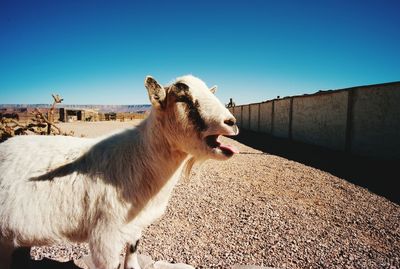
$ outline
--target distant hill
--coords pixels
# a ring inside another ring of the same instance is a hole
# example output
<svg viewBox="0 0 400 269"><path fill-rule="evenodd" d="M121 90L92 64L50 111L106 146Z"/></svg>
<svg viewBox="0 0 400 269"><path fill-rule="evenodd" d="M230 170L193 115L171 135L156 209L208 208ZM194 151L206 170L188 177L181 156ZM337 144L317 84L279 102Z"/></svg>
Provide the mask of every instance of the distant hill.
<svg viewBox="0 0 400 269"><path fill-rule="evenodd" d="M111 112L128 112L143 113L147 111L151 108L151 105L146 104L132 105L89 105L59 104L55 107L59 108L88 109L93 109L97 110L102 113ZM16 109L23 108L49 108L52 106L49 104L0 104L0 108L18 108Z"/></svg>

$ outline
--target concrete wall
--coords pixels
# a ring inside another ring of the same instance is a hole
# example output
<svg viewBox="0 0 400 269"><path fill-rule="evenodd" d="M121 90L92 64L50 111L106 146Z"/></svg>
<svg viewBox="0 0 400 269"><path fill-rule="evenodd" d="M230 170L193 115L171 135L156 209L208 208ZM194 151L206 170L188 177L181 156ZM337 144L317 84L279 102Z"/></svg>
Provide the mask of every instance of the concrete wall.
<svg viewBox="0 0 400 269"><path fill-rule="evenodd" d="M274 111L273 126L272 135L283 138L289 138L289 128L290 106L290 98L286 98L288 99L275 100L274 103Z"/></svg>
<svg viewBox="0 0 400 269"><path fill-rule="evenodd" d="M245 129L250 130L250 106L248 105L243 105L242 114L242 118L241 127Z"/></svg>
<svg viewBox="0 0 400 269"><path fill-rule="evenodd" d="M237 125L240 126L241 126L241 106L236 106L238 107L229 108L230 111L236 119Z"/></svg>
<svg viewBox="0 0 400 269"><path fill-rule="evenodd" d="M314 95L303 97L298 97L293 99L292 126L292 139L307 143L321 146L336 150L345 150L346 136L346 124L347 114L348 92L344 91L321 95Z"/></svg>
<svg viewBox="0 0 400 269"><path fill-rule="evenodd" d="M271 100L270 102L262 103L260 105L260 129L259 131L264 133L271 134L272 128L272 111L273 103Z"/></svg>
<svg viewBox="0 0 400 269"><path fill-rule="evenodd" d="M344 151L359 155L382 159L400 159L400 82L358 87L334 91L330 91L308 95L291 97L255 104L239 106L230 109L236 118L240 128L270 134L277 137L291 139L328 148L335 150Z"/></svg>
<svg viewBox="0 0 400 269"><path fill-rule="evenodd" d="M353 100L353 105L351 123L351 152L357 154L377 157L399 158L400 160L400 85L386 84L388 85L378 85L366 88L359 88L354 89Z"/></svg>
<svg viewBox="0 0 400 269"><path fill-rule="evenodd" d="M251 104L250 107L250 124L249 129L253 131L259 131L259 104Z"/></svg>

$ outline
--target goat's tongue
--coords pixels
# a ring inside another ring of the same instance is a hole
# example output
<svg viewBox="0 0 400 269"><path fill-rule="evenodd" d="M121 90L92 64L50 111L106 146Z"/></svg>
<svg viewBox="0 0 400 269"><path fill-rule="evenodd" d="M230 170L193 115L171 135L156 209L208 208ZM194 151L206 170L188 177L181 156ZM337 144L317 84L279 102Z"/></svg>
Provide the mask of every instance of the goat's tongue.
<svg viewBox="0 0 400 269"><path fill-rule="evenodd" d="M219 147L225 155L232 155L236 153L239 153L239 150L235 147L231 145L227 145L221 144Z"/></svg>

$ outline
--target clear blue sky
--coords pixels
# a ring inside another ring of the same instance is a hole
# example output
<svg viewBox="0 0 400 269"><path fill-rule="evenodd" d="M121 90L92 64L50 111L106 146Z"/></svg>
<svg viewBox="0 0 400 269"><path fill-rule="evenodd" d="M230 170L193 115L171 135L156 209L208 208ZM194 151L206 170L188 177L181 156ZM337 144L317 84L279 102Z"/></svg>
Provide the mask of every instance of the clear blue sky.
<svg viewBox="0 0 400 269"><path fill-rule="evenodd" d="M192 74L201 78L210 86L217 84L219 88L217 95L226 104L231 96L239 104L271 99L279 95L284 96L315 92L319 90L396 81L400 80L400 1L371 0L355 1L328 0L308 1L269 1L265 0L217 1L95 1L62 0L39 1L0 0L0 103L50 103L52 92L60 93L68 104L134 104L149 103L143 82L145 76L150 74L164 84L183 74Z"/></svg>

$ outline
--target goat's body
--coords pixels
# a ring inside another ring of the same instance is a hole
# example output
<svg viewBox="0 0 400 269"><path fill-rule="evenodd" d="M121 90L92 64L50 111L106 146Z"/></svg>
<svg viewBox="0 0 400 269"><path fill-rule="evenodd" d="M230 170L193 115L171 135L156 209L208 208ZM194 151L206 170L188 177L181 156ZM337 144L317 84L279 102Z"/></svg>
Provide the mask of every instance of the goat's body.
<svg viewBox="0 0 400 269"><path fill-rule="evenodd" d="M84 176L76 173L59 178L55 181L31 181L32 177L42 175L53 169L65 164L66 160L74 161L84 153L86 149L93 145L94 140L80 138L62 137L22 136L8 140L0 148L0 169L1 173L0 178L0 224L2 237L12 238L15 245L43 244L65 240L68 234L76 238L83 237L84 229L77 228L83 223L82 218L86 217L89 212L83 212L83 206L84 196L87 191L84 182L80 179ZM34 159L28 153L36 152ZM51 154L52 151L57 151L57 154Z"/></svg>
<svg viewBox="0 0 400 269"><path fill-rule="evenodd" d="M122 242L129 242L132 236L136 236L146 227L163 214L174 186L179 178L184 157L179 154L175 159L172 152L149 152L154 148L143 142L146 123L140 125L141 131L133 129L102 139L77 138L61 136L52 137L36 136L24 136L12 138L1 145L0 150L0 228L0 243L14 247L22 246L43 245L66 241L81 242L90 240L94 233L107 233L107 229L112 228L113 232L111 236L116 242L116 248L121 250ZM168 168L164 173L158 169L143 166L154 162ZM92 170L84 170L82 163L88 165L89 161ZM163 159L167 153L169 160ZM30 155L34 151L35 159Z"/></svg>

